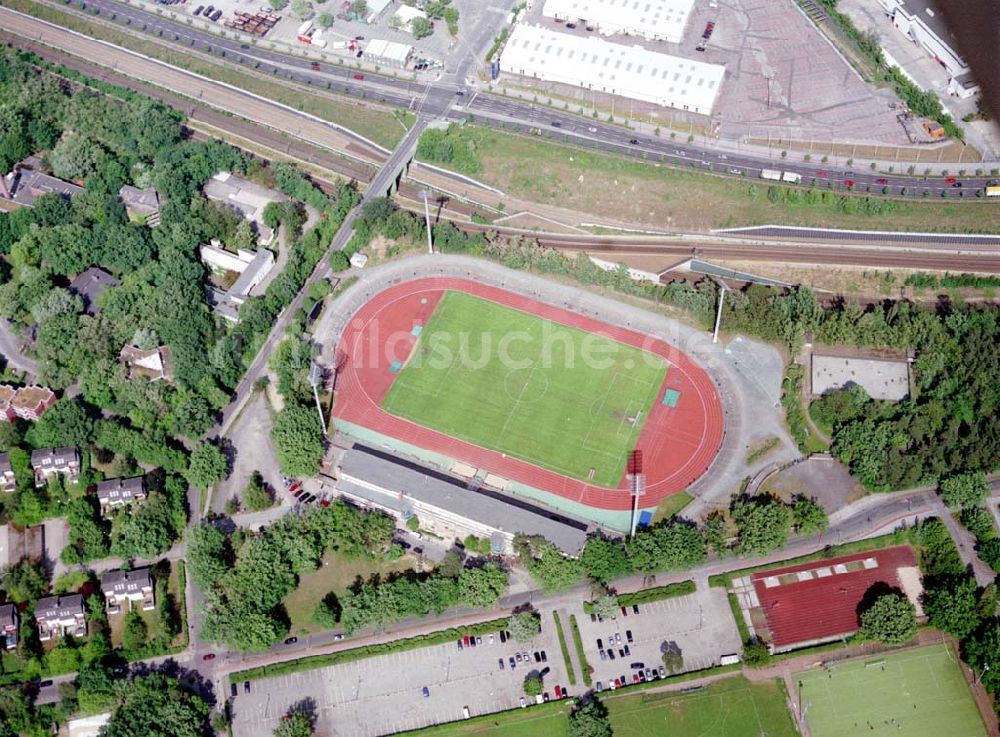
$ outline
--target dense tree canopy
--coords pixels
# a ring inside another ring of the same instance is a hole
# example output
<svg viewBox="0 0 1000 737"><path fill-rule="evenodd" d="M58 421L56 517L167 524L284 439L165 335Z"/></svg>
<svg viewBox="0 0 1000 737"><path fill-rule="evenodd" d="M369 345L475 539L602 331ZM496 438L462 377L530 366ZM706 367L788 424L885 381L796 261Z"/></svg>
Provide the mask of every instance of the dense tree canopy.
<svg viewBox="0 0 1000 737"><path fill-rule="evenodd" d="M318 468L324 452L322 431L315 408L302 404L291 403L286 405L276 416L271 434L283 472L290 476L304 477L313 475Z"/></svg>
<svg viewBox="0 0 1000 737"><path fill-rule="evenodd" d="M860 615L861 634L866 638L889 645L899 645L907 642L915 636L917 631L915 607L905 596L897 593L886 593L875 599Z"/></svg>
<svg viewBox="0 0 1000 737"><path fill-rule="evenodd" d="M745 499L738 499L734 504L732 510L733 519L738 529L738 551L743 554L764 555L784 546L787 540L791 518L790 509L779 500L766 494Z"/></svg>
<svg viewBox="0 0 1000 737"><path fill-rule="evenodd" d="M116 698L109 722L102 730L103 737L133 737L140 734L146 737L203 737L207 730L210 707L204 700L184 689L177 680L158 674L135 677L129 681L121 681L115 686Z"/></svg>

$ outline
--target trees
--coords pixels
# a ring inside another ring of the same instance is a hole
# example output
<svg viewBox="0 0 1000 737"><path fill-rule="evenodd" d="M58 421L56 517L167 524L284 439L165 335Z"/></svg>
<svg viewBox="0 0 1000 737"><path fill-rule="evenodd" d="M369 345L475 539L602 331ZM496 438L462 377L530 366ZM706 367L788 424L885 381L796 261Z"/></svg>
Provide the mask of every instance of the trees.
<svg viewBox="0 0 1000 737"><path fill-rule="evenodd" d="M25 437L33 447L39 448L65 446L85 447L93 441L94 433L94 421L88 410L76 399L63 398L59 400L42 415L32 426Z"/></svg>
<svg viewBox="0 0 1000 737"><path fill-rule="evenodd" d="M292 13L301 20L304 20L312 16L313 11L312 3L307 0L292 0L291 5Z"/></svg>
<svg viewBox="0 0 1000 737"><path fill-rule="evenodd" d="M910 641L917 633L915 606L904 596L897 593L887 593L879 596L860 615L861 634L864 638L890 645L898 645Z"/></svg>
<svg viewBox="0 0 1000 737"><path fill-rule="evenodd" d="M133 737L138 734L147 737L203 737L207 732L210 707L204 700L188 691L175 679L156 673L144 676L138 676L129 681L123 681L117 686L115 703L108 723L102 730L103 737Z"/></svg>
<svg viewBox="0 0 1000 737"><path fill-rule="evenodd" d="M277 414L271 433L283 473L290 476L310 476L316 473L323 454L323 436L315 410L305 405L293 403L289 403Z"/></svg>
<svg viewBox="0 0 1000 737"><path fill-rule="evenodd" d="M418 39L424 38L433 34L433 27L430 21L426 18L420 17L415 17L410 23L410 28L415 38Z"/></svg>
<svg viewBox="0 0 1000 737"><path fill-rule="evenodd" d="M274 501L271 495L266 489L261 475L258 471L254 471L248 484L243 494L243 500L246 505L248 510L252 512L259 511L271 507Z"/></svg>
<svg viewBox="0 0 1000 737"><path fill-rule="evenodd" d="M158 492L153 492L140 504L130 509L123 510L117 514L113 523L111 537L111 552L116 556L129 559L134 558L146 559L155 557L169 549L177 534L171 509L165 496Z"/></svg>
<svg viewBox="0 0 1000 737"><path fill-rule="evenodd" d="M332 14L324 12L317 17L316 22L321 28L329 28L334 25L335 19Z"/></svg>
<svg viewBox="0 0 1000 737"><path fill-rule="evenodd" d="M523 611L514 614L509 618L507 628L510 635L517 643L527 643L532 641L538 633L540 628L540 617L536 612L530 611Z"/></svg>
<svg viewBox="0 0 1000 737"><path fill-rule="evenodd" d="M972 634L964 644L966 656L970 667L978 674L985 689L989 692L994 694L1000 691L1000 619L992 617L979 629Z"/></svg>
<svg viewBox="0 0 1000 737"><path fill-rule="evenodd" d="M549 593L570 587L579 581L583 571L579 561L565 557L561 551L554 545L546 541L538 546L535 553L527 563L526 567L534 580L540 585L543 591Z"/></svg>
<svg viewBox="0 0 1000 737"><path fill-rule="evenodd" d="M494 605L507 589L508 576L496 563L488 563L480 567L462 569L458 579L458 596L461 603L471 607L488 607Z"/></svg>
<svg viewBox="0 0 1000 737"><path fill-rule="evenodd" d="M313 725L308 715L301 712L290 712L281 721L274 731L274 737L310 737L313 733Z"/></svg>
<svg viewBox="0 0 1000 737"><path fill-rule="evenodd" d="M751 554L764 555L784 546L788 536L790 520L790 510L779 500L767 495L760 495L747 499L740 499L735 502L732 509L732 517L738 529L738 551L745 555Z"/></svg>
<svg viewBox="0 0 1000 737"><path fill-rule="evenodd" d="M939 492L943 500L949 507L954 508L970 507L982 504L989 494L989 485L985 473L979 471L975 472L955 475L941 480L939 484Z"/></svg>
<svg viewBox="0 0 1000 737"><path fill-rule="evenodd" d="M125 653L134 657L138 655L146 644L147 636L147 628L144 620L138 611L134 610L130 610L125 618L122 639L122 648Z"/></svg>
<svg viewBox="0 0 1000 737"><path fill-rule="evenodd" d="M187 479L193 486L204 489L210 488L225 478L228 468L227 460L221 450L215 444L204 442L195 447L190 456L188 469L186 475Z"/></svg>
<svg viewBox="0 0 1000 737"><path fill-rule="evenodd" d="M0 588L6 592L8 599L14 602L22 602L33 601L44 594L48 586L47 576L41 564L25 558L18 563L0 571Z"/></svg>
<svg viewBox="0 0 1000 737"><path fill-rule="evenodd" d="M595 580L605 583L629 574L634 569L623 545L617 541L610 541L600 537L593 537L588 539L581 556L581 563L586 574Z"/></svg>
<svg viewBox="0 0 1000 737"><path fill-rule="evenodd" d="M964 638L978 626L980 619L980 614L978 610L979 598L975 579L966 574L950 576L943 576L935 578L932 585L926 586L924 596L924 609L931 625L960 638Z"/></svg>
<svg viewBox="0 0 1000 737"><path fill-rule="evenodd" d="M628 543L627 551L635 570L650 572L688 568L706 561L707 555L705 542L699 529L692 523L682 519L675 518L644 529L638 532L633 540Z"/></svg>
<svg viewBox="0 0 1000 737"><path fill-rule="evenodd" d="M675 642L670 641L661 642L661 658L664 666L668 672L672 674L682 672L684 665L683 654Z"/></svg>
<svg viewBox="0 0 1000 737"><path fill-rule="evenodd" d="M599 701L593 699L584 703L573 711L569 718L569 737L612 737L612 730L608 715L607 710Z"/></svg>
<svg viewBox="0 0 1000 737"><path fill-rule="evenodd" d="M762 667L770 661L770 653L767 645L761 640L756 637L744 643L743 650L743 660L745 664L751 667Z"/></svg>
<svg viewBox="0 0 1000 737"><path fill-rule="evenodd" d="M618 597L609 594L605 594L594 601L592 612L602 619L611 619L617 612L619 605Z"/></svg>
<svg viewBox="0 0 1000 737"><path fill-rule="evenodd" d="M829 524L828 516L824 508L814 500L798 494L792 501L792 516L795 527L799 534L811 534L825 531Z"/></svg>
<svg viewBox="0 0 1000 737"><path fill-rule="evenodd" d="M543 680L541 675L536 672L532 672L525 676L523 683L523 690L526 696L533 698L536 696L541 694L543 690Z"/></svg>
<svg viewBox="0 0 1000 737"><path fill-rule="evenodd" d="M204 590L219 581L229 568L230 556L226 536L211 524L204 522L189 529L187 540L187 557L188 571L197 585Z"/></svg>

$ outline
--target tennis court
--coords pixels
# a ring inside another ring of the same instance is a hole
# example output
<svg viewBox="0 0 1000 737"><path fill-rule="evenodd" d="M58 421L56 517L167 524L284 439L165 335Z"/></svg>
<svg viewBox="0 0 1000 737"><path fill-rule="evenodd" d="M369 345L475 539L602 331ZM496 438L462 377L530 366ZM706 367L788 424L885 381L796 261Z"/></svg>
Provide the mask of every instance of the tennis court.
<svg viewBox="0 0 1000 737"><path fill-rule="evenodd" d="M984 737L987 733L954 653L947 645L941 644L847 662L801 672L793 676L800 686L805 718L813 737Z"/></svg>
<svg viewBox="0 0 1000 737"><path fill-rule="evenodd" d="M462 292L448 290L419 334L414 349L394 380L381 406L386 412L471 443L512 456L566 476L605 487L617 487L623 475L628 452L634 448L643 425L664 384L668 363L661 357L638 348Z"/></svg>
<svg viewBox="0 0 1000 737"><path fill-rule="evenodd" d="M608 709L615 737L647 737L662 735L672 737L796 737L798 733L786 704L786 696L782 683L776 679L754 684L741 676L733 676L687 693L650 693L618 698L607 698L604 702Z"/></svg>

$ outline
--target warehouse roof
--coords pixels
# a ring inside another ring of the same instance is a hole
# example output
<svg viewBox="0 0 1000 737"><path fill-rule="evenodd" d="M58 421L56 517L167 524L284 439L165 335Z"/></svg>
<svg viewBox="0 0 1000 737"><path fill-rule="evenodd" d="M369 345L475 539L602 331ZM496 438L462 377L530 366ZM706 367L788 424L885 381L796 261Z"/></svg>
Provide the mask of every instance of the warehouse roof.
<svg viewBox="0 0 1000 737"><path fill-rule="evenodd" d="M401 494L423 503L447 510L462 517L508 533L540 534L572 556L577 554L586 542L587 524L519 499L484 489L470 490L465 482L438 471L421 466L372 448L356 444L343 458L341 469L343 475L363 480L366 484L355 484L342 478L338 486L345 486L350 493L385 507L401 510L405 503Z"/></svg>
<svg viewBox="0 0 1000 737"><path fill-rule="evenodd" d="M395 63L401 65L405 65L408 60L413 48L411 45L395 42L383 40L372 40L366 47L364 52L366 56L375 59Z"/></svg>
<svg viewBox="0 0 1000 737"><path fill-rule="evenodd" d="M653 39L661 39L676 43L681 41L688 17L695 0L546 0L543 11L545 17L569 20L578 19L597 26L602 33L627 33Z"/></svg>
<svg viewBox="0 0 1000 737"><path fill-rule="evenodd" d="M521 25L514 30L501 56L501 68L504 72L548 80L691 111L702 114L710 114L721 86L725 71L723 66L690 60L633 46L612 43L594 36L578 36L551 31L539 26Z"/></svg>

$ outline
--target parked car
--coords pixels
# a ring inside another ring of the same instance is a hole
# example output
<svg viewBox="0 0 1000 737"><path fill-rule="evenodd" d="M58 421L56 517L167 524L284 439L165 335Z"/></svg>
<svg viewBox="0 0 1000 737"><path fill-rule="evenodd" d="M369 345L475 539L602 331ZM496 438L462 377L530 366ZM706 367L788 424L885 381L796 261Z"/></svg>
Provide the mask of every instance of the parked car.
<svg viewBox="0 0 1000 737"><path fill-rule="evenodd" d="M217 654L213 653L208 653L202 657L203 661L210 661L215 659Z"/></svg>
<svg viewBox="0 0 1000 737"><path fill-rule="evenodd" d="M621 644L621 634L619 633L615 633L615 640L616 644Z"/></svg>
<svg viewBox="0 0 1000 737"><path fill-rule="evenodd" d="M638 671L638 678L640 682L645 682L646 679L644 671L639 670L641 671Z"/></svg>
<svg viewBox="0 0 1000 737"><path fill-rule="evenodd" d="M637 674L633 674L632 680L634 684L638 684L640 681L639 675Z"/></svg>
<svg viewBox="0 0 1000 737"><path fill-rule="evenodd" d="M237 685L235 682L231 683L231 697L234 698L237 696Z"/></svg>
<svg viewBox="0 0 1000 737"><path fill-rule="evenodd" d="M618 653L619 655L623 660L626 656L625 649L623 648L619 648Z"/></svg>
<svg viewBox="0 0 1000 737"><path fill-rule="evenodd" d="M476 639L476 644L477 646L482 644L482 638L481 636L477 636Z"/></svg>
<svg viewBox="0 0 1000 737"><path fill-rule="evenodd" d="M614 650L609 648L606 652L607 652L608 658L611 660L615 660L615 654Z"/></svg>
<svg viewBox="0 0 1000 737"><path fill-rule="evenodd" d="M607 660L607 656L605 651L602 649L600 650L599 651L600 659L603 661Z"/></svg>
<svg viewBox="0 0 1000 737"><path fill-rule="evenodd" d="M601 638L597 638L597 640L596 640L598 648L601 649L603 648L603 641Z"/></svg>
<svg viewBox="0 0 1000 737"><path fill-rule="evenodd" d="M590 614L591 621L592 623L596 623L597 619L596 613L592 612Z"/></svg>
<svg viewBox="0 0 1000 737"><path fill-rule="evenodd" d="M516 661L518 662L522 662L522 655L519 651L517 654L516 652Z"/></svg>
<svg viewBox="0 0 1000 737"><path fill-rule="evenodd" d="M509 660L509 664L511 669L515 669L515 658L510 656Z"/></svg>
<svg viewBox="0 0 1000 737"><path fill-rule="evenodd" d="M646 668L644 672L647 680L652 680L654 673L651 668Z"/></svg>
<svg viewBox="0 0 1000 737"><path fill-rule="evenodd" d="M632 631L630 630L626 630L626 638L628 643L633 643L633 638Z"/></svg>
<svg viewBox="0 0 1000 737"><path fill-rule="evenodd" d="M499 670L501 670L501 671L505 669L505 663L503 658L502 657L498 659Z"/></svg>
<svg viewBox="0 0 1000 737"><path fill-rule="evenodd" d="M491 645L495 644L495 636L492 634L490 634L489 637L489 644Z"/></svg>
<svg viewBox="0 0 1000 737"><path fill-rule="evenodd" d="M623 607L620 607L623 617L627 617L628 615L628 611L626 606L621 606Z"/></svg>
<svg viewBox="0 0 1000 737"><path fill-rule="evenodd" d="M470 644L470 639L468 635L464 635L462 639L465 646L469 646Z"/></svg>
<svg viewBox="0 0 1000 737"><path fill-rule="evenodd" d="M251 691L250 681L244 681L243 688L244 686L244 693L248 695Z"/></svg>
<svg viewBox="0 0 1000 737"><path fill-rule="evenodd" d="M218 21L224 12L220 9L216 9L212 15L211 18L212 21Z"/></svg>
<svg viewBox="0 0 1000 737"><path fill-rule="evenodd" d="M541 659L543 663L547 663L547 655L546 653L543 649L540 653L541 655Z"/></svg>
<svg viewBox="0 0 1000 737"><path fill-rule="evenodd" d="M204 9L204 5L199 5L195 10L193 13L194 16L200 16L202 12Z"/></svg>
<svg viewBox="0 0 1000 737"><path fill-rule="evenodd" d="M522 652L522 657L524 662L530 662L530 658L528 652Z"/></svg>
<svg viewBox="0 0 1000 737"><path fill-rule="evenodd" d="M624 656L628 657L629 656L631 655L630 649L628 645L626 643L623 648Z"/></svg>
<svg viewBox="0 0 1000 737"><path fill-rule="evenodd" d="M633 613L635 614L639 614L640 612L639 606L636 604L632 606ZM737 173L741 173L738 171L734 172Z"/></svg>
<svg viewBox="0 0 1000 737"><path fill-rule="evenodd" d="M888 184L888 180L885 178L879 178L875 180L877 184L885 185Z"/></svg>
<svg viewBox="0 0 1000 737"><path fill-rule="evenodd" d="M634 669L639 670L643 669L645 666L643 662L634 662L630 664L630 668Z"/></svg>
<svg viewBox="0 0 1000 737"><path fill-rule="evenodd" d="M203 12L204 16L206 17L210 16L212 12L214 12L215 9L213 5L208 5Z"/></svg>
<svg viewBox="0 0 1000 737"><path fill-rule="evenodd" d="M457 645L459 650L460 650L464 649L462 640L460 637L457 641Z"/></svg>
<svg viewBox="0 0 1000 737"><path fill-rule="evenodd" d="M505 631L500 631L499 635L501 643L505 643L507 639Z"/></svg>
<svg viewBox="0 0 1000 737"><path fill-rule="evenodd" d="M659 674L660 678L665 678L666 676L666 670L664 665L660 665L658 669Z"/></svg>
<svg viewBox="0 0 1000 737"><path fill-rule="evenodd" d="M422 689L422 694L424 698L428 698L430 694L429 693L429 688L425 685Z"/></svg>
<svg viewBox="0 0 1000 737"><path fill-rule="evenodd" d="M549 693L544 691L543 696L543 702L547 703L550 699Z"/></svg>

